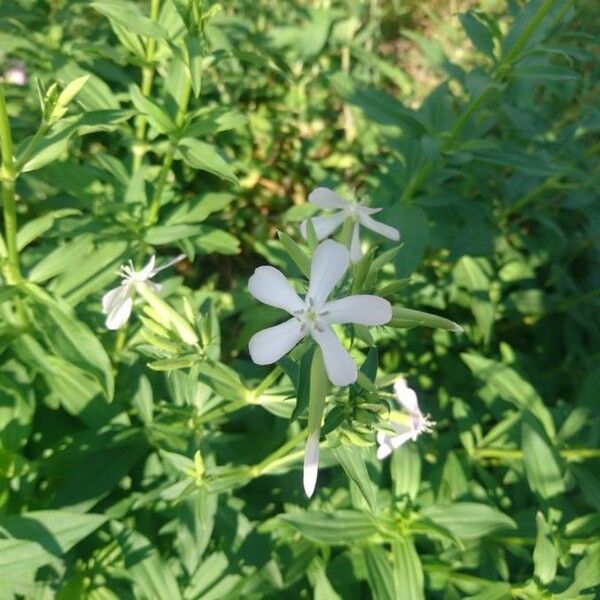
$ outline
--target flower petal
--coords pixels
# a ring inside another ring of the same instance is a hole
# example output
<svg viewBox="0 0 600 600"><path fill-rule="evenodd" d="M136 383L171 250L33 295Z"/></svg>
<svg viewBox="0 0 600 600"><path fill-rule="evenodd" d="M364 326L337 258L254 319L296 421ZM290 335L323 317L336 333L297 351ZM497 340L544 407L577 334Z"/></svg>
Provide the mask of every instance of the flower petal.
<svg viewBox="0 0 600 600"><path fill-rule="evenodd" d="M391 452L412 439L412 431L408 431L398 435L392 436L382 432L378 432L377 439L379 446L377 453L377 457L380 459L387 457Z"/></svg>
<svg viewBox="0 0 600 600"><path fill-rule="evenodd" d="M318 474L319 456L319 437L320 433L318 429L309 435L305 446L303 476L303 486L306 494L309 498L313 495L316 484Z"/></svg>
<svg viewBox="0 0 600 600"><path fill-rule="evenodd" d="M151 278L158 273L170 267L186 258L186 254L180 254L166 263L159 267L153 269L150 275Z"/></svg>
<svg viewBox="0 0 600 600"><path fill-rule="evenodd" d="M392 308L390 303L386 299L371 295L355 295L327 302L323 308L323 316L319 319L329 324L336 324L351 323L372 326L379 325L383 325L389 322L392 317Z"/></svg>
<svg viewBox="0 0 600 600"><path fill-rule="evenodd" d="M152 255L149 260L147 264L137 273L135 279L138 280L145 281L153 276L154 272L155 262L155 255Z"/></svg>
<svg viewBox="0 0 600 600"><path fill-rule="evenodd" d="M251 337L249 344L249 351L252 359L256 364L263 365L272 364L281 358L291 350L305 335L301 328L301 324L296 318L292 318L281 324L262 330Z"/></svg>
<svg viewBox="0 0 600 600"><path fill-rule="evenodd" d="M108 314L116 307L122 303L129 295L129 285L121 285L110 290L103 295L102 300L102 310L104 314Z"/></svg>
<svg viewBox="0 0 600 600"><path fill-rule="evenodd" d="M420 414L420 409L415 391L408 387L406 380L399 378L394 384L394 391L397 401L403 406L405 410L411 414Z"/></svg>
<svg viewBox="0 0 600 600"><path fill-rule="evenodd" d="M115 302L113 303L105 321L105 326L110 330L116 330L122 327L128 320L132 311L133 301L132 297L129 293L130 289L126 286L122 286L127 294L120 298L119 302Z"/></svg>
<svg viewBox="0 0 600 600"><path fill-rule="evenodd" d="M350 248L350 254L352 263L358 263L363 256L359 234L359 222L357 221L354 225Z"/></svg>
<svg viewBox="0 0 600 600"><path fill-rule="evenodd" d="M324 240L315 250L312 258L309 287L307 295L307 300L312 301L318 307L324 303L334 288L344 275L349 265L350 258L348 250L341 244L332 240Z"/></svg>
<svg viewBox="0 0 600 600"><path fill-rule="evenodd" d="M304 303L294 290L285 276L277 269L271 266L261 266L256 269L254 273L250 278L248 284L248 290L258 300L268 305L283 309L290 313L304 308Z"/></svg>
<svg viewBox="0 0 600 600"><path fill-rule="evenodd" d="M375 220L371 217L365 214L359 214L359 220L363 226L389 239L396 241L400 240L400 234L398 230L393 227L387 225Z"/></svg>
<svg viewBox="0 0 600 600"><path fill-rule="evenodd" d="M354 362L347 351L343 346L331 327L326 326L320 331L314 328L311 331L312 336L322 349L325 367L328 377L333 384L342 387L355 382L357 378L358 374L356 366Z"/></svg>
<svg viewBox="0 0 600 600"><path fill-rule="evenodd" d="M348 209L350 203L342 198L330 189L325 187L318 187L309 194L309 202L321 208L331 208Z"/></svg>
<svg viewBox="0 0 600 600"><path fill-rule="evenodd" d="M320 217L313 217L309 220L312 222L318 240L322 240L330 235L343 223L347 215L342 210L332 215ZM304 239L307 239L307 221L304 221L300 227L300 232Z"/></svg>

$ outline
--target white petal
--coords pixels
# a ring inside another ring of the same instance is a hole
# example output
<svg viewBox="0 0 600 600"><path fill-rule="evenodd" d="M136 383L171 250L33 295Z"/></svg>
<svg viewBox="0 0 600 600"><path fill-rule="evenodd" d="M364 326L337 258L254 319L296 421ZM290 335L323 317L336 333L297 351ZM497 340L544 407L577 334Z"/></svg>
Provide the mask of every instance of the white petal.
<svg viewBox="0 0 600 600"><path fill-rule="evenodd" d="M153 269L150 275L150 277L152 277L158 273L164 270L181 261L186 258L186 254L180 254L163 265L159 267Z"/></svg>
<svg viewBox="0 0 600 600"><path fill-rule="evenodd" d="M331 208L348 209L350 203L343 199L329 188L322 187L318 187L309 194L309 202L321 208Z"/></svg>
<svg viewBox="0 0 600 600"><path fill-rule="evenodd" d="M377 442L379 445L377 452L377 458L381 460L385 458L390 455L393 449L389 441L389 436L382 432L378 432L377 437Z"/></svg>
<svg viewBox="0 0 600 600"><path fill-rule="evenodd" d="M349 251L341 244L332 240L325 240L316 248L312 258L309 287L307 295L307 299L311 299L316 306L321 306L325 301L334 288L344 275L349 265Z"/></svg>
<svg viewBox="0 0 600 600"><path fill-rule="evenodd" d="M375 220L369 216L364 214L359 214L359 219L362 225L367 228L389 239L396 241L400 240L400 234L398 230L392 227Z"/></svg>
<svg viewBox="0 0 600 600"><path fill-rule="evenodd" d="M343 223L347 215L342 210L332 215L320 217L313 217L309 220L312 222L318 240L322 240L330 235ZM304 239L307 239L307 221L305 221L301 224L300 231Z"/></svg>
<svg viewBox="0 0 600 600"><path fill-rule="evenodd" d="M127 296L122 302L114 306L106 318L105 325L109 330L116 330L122 327L126 323L130 316L133 304L133 300L131 296Z"/></svg>
<svg viewBox="0 0 600 600"><path fill-rule="evenodd" d="M394 393L399 403L411 414L420 414L420 411L417 398L415 391L408 387L407 382L403 379L398 379L394 384Z"/></svg>
<svg viewBox="0 0 600 600"><path fill-rule="evenodd" d="M304 308L304 304L298 295L294 290L284 275L277 269L271 266L261 266L256 269L254 273L250 278L248 284L248 290L258 300L268 305L283 309L290 313Z"/></svg>
<svg viewBox="0 0 600 600"><path fill-rule="evenodd" d="M404 433L391 437L390 441L390 445L391 445L393 449L396 449L404 444L409 441L414 440L413 431L411 430Z"/></svg>
<svg viewBox="0 0 600 600"><path fill-rule="evenodd" d="M357 221L354 225L350 248L351 262L355 263L359 262L363 255L359 234L359 222Z"/></svg>
<svg viewBox="0 0 600 600"><path fill-rule="evenodd" d="M143 281L145 281L153 275L155 263L155 255L152 255L149 260L147 264L137 273L136 279Z"/></svg>
<svg viewBox="0 0 600 600"><path fill-rule="evenodd" d="M272 364L281 358L286 354L303 338L305 334L301 329L301 324L295 317L281 324L260 331L251 338L249 344L249 350L251 358L256 364L263 365Z"/></svg>
<svg viewBox="0 0 600 600"><path fill-rule="evenodd" d="M390 303L386 299L371 295L355 295L327 302L323 308L324 313L320 320L330 324L335 324L352 323L372 326L379 325L383 325L389 322L392 317L392 308Z"/></svg>
<svg viewBox="0 0 600 600"><path fill-rule="evenodd" d="M108 292L103 295L102 300L102 310L104 314L110 313L114 308L122 303L129 294L129 285L122 285L108 291Z"/></svg>
<svg viewBox="0 0 600 600"><path fill-rule="evenodd" d="M317 430L310 434L307 440L305 448L303 474L303 486L306 494L309 498L313 495L316 484L318 474L319 456L319 438L320 432Z"/></svg>
<svg viewBox="0 0 600 600"><path fill-rule="evenodd" d="M355 382L357 378L358 374L356 366L346 349L343 346L331 327L325 326L321 332L313 328L311 331L312 336L322 349L326 372L331 382L335 385L342 387Z"/></svg>

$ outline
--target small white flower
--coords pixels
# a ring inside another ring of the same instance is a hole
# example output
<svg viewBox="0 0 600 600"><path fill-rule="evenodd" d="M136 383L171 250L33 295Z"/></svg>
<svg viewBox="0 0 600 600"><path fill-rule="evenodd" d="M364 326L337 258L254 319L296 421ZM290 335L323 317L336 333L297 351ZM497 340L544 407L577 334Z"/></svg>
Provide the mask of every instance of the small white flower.
<svg viewBox="0 0 600 600"><path fill-rule="evenodd" d="M159 268L155 268L155 256L153 255L145 266L139 271L135 270L131 261L126 265L122 266L118 272L122 277L121 285L107 292L102 299L102 312L107 315L105 324L108 329L115 330L123 326L130 317L136 288L140 284L146 284L156 291L160 289L161 285L148 281L159 272L182 260L186 256L182 254L178 256Z"/></svg>
<svg viewBox="0 0 600 600"><path fill-rule="evenodd" d="M319 187L312 191L309 197L309 202L321 208L340 210L328 216L314 217L310 219L315 230L316 235L319 240L325 239L343 224L347 218L353 219L354 225L350 249L351 258L353 263L359 262L363 255L360 242L359 229L361 225L389 239L397 241L401 238L398 230L375 220L370 216L383 209L377 208L370 208L361 204L357 204L346 201L331 190L324 187ZM301 224L301 233L306 240L307 234L307 220Z"/></svg>
<svg viewBox="0 0 600 600"><path fill-rule="evenodd" d="M398 379L394 385L394 391L397 401L405 410L408 414L408 416L393 412L389 424L390 428L394 430L396 434L392 435L381 431L377 433L377 441L379 445L377 452L377 458L383 459L390 455L392 451L410 440L415 441L420 434L426 432L430 432L432 427L435 423L431 421L428 415L423 415L419 407L416 392L407 386L407 382L403 379Z"/></svg>
<svg viewBox="0 0 600 600"><path fill-rule="evenodd" d="M27 75L24 63L18 63L7 70L4 75L4 79L7 83L18 86L25 86L27 83Z"/></svg>
<svg viewBox="0 0 600 600"><path fill-rule="evenodd" d="M391 320L392 312L390 303L385 299L371 295L355 295L331 301L326 300L349 267L349 251L342 245L332 240L326 240L317 247L312 258L308 292L302 300L281 272L272 266L257 267L248 284L249 292L261 302L287 311L293 317L283 323L263 330L255 334L249 342L249 351L253 362L262 365L273 364L294 348L305 336L310 335L322 349L326 372L331 382L339 386L349 385L357 380L357 368L350 356L332 329L331 325L350 323L372 326L385 324Z"/></svg>

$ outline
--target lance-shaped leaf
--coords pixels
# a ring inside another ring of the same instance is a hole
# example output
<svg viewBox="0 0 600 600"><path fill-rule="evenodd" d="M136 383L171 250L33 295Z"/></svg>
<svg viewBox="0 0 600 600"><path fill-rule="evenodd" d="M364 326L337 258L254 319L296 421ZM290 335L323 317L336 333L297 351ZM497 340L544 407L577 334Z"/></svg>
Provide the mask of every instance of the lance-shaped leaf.
<svg viewBox="0 0 600 600"><path fill-rule="evenodd" d="M393 307L392 311L393 313L392 319L388 326L400 328L410 328L422 325L425 326L442 329L455 332L462 332L463 328L456 323L445 318L422 311L400 307Z"/></svg>

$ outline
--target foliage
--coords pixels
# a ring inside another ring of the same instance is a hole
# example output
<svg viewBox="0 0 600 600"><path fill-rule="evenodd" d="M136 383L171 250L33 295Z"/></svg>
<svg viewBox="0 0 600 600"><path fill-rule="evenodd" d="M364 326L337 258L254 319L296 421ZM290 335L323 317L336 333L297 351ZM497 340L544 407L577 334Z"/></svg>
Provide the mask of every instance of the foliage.
<svg viewBox="0 0 600 600"><path fill-rule="evenodd" d="M0 301L0 575L4 596L75 598L362 598L593 599L600 586L600 495L597 390L600 382L599 243L600 224L598 7L584 0L483 1L448 19L444 6L393 2L204 2L193 0L123 1L5 0L0 6L0 126L3 204ZM311 376L315 362L309 342L270 369L253 366L247 355L250 335L280 320L281 313L256 303L245 289L253 268L267 262L303 281L313 240L303 244L297 227L315 208L304 202L312 188L322 185L351 192L384 209L379 217L402 232L402 248L372 247L353 271L349 288L379 293L395 304L391 326L371 332L355 326L344 331L362 375L348 389L323 390ZM401 447L385 463L375 458L375 431L389 407L387 390L400 372L407 377L437 424L433 434ZM100 301L128 259L139 268L153 252L162 260L183 252L188 258L160 276L161 294L139 296L128 326L112 333L105 328ZM325 396L320 478L311 502L303 494L300 475L309 411ZM27 86L9 85L8 67L26 69Z"/></svg>

